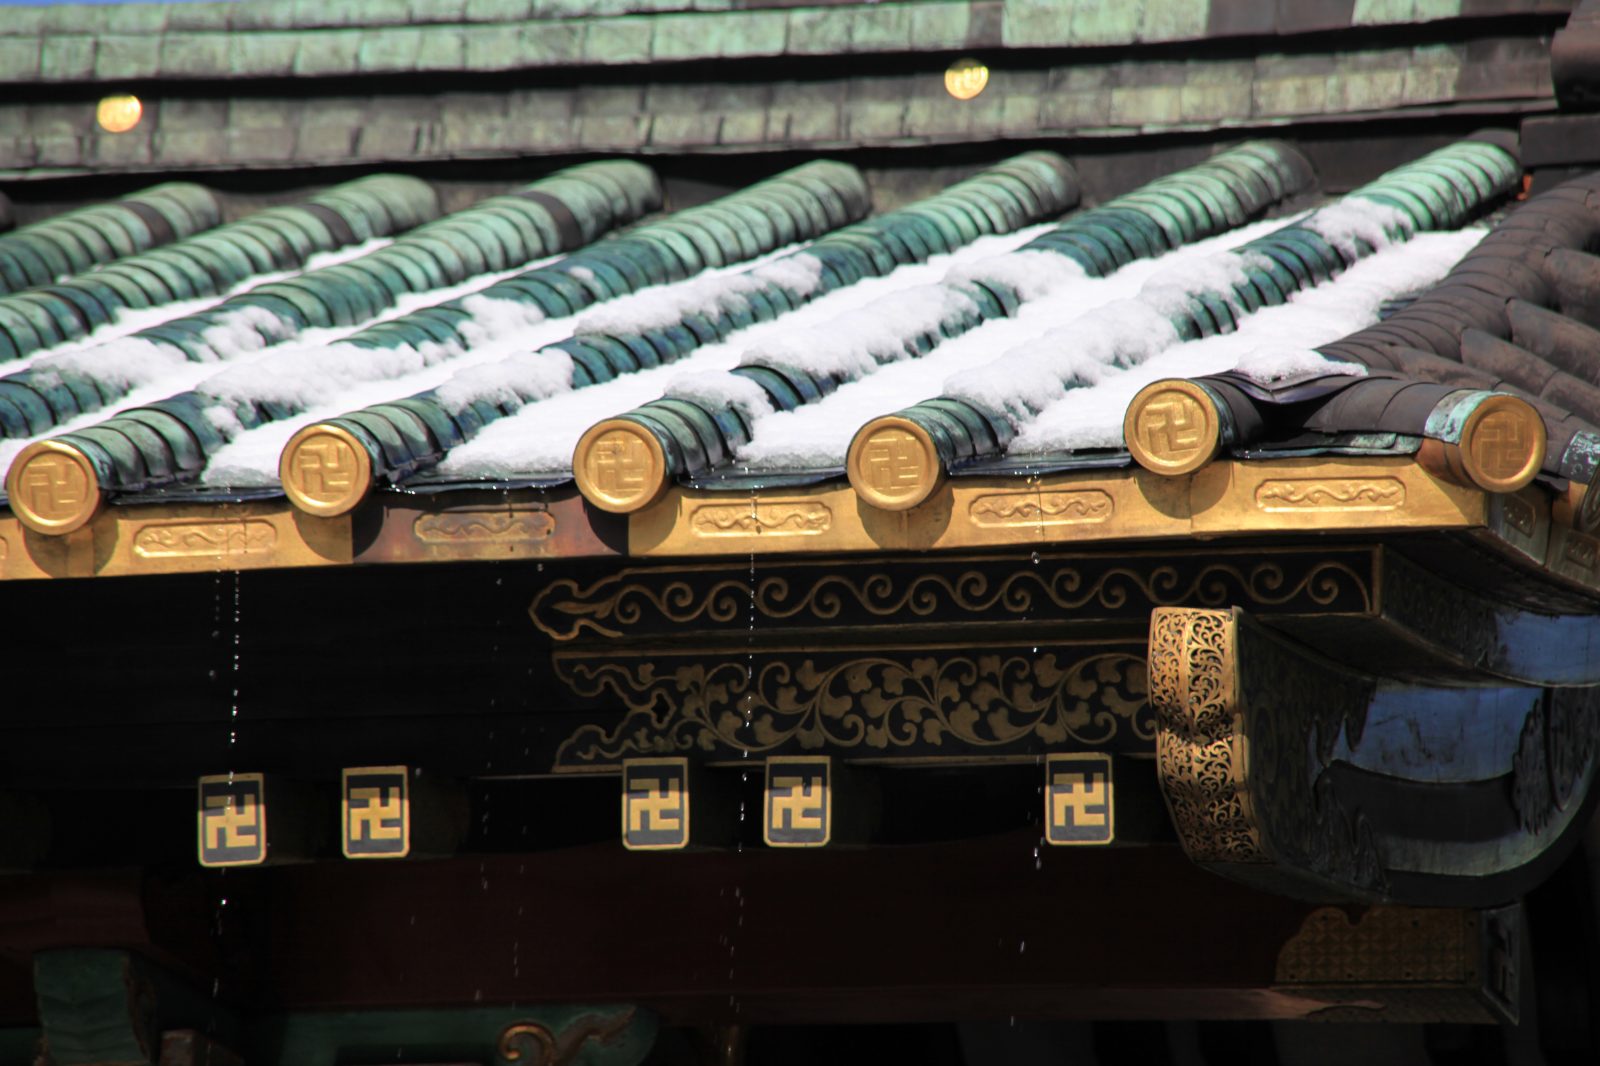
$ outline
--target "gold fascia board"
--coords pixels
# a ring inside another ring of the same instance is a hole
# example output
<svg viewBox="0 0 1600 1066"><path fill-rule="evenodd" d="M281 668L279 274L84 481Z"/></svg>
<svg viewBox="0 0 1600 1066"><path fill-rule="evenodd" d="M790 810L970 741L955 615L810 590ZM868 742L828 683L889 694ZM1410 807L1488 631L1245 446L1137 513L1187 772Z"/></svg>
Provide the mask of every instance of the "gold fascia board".
<svg viewBox="0 0 1600 1066"><path fill-rule="evenodd" d="M942 550L1205 537L1235 534L1468 529L1542 564L1551 506L1537 487L1500 498L1439 479L1407 456L1218 462L1183 477L1165 477L1136 467L1045 475L949 478L927 502L904 512L885 511L864 503L845 482L744 495L673 488L654 504L628 517L595 513L574 492L511 494L492 503L461 497L368 504L347 515L325 519L305 514L283 500L230 503L187 502L103 507L85 527L59 537L31 532L7 511L0 511L0 579L101 576L376 563L584 557L618 554L624 530L601 527L626 522L627 555L645 557Z"/></svg>
<svg viewBox="0 0 1600 1066"><path fill-rule="evenodd" d="M424 496L377 494L358 513L358 542L354 561L361 564L582 558L620 555L625 538L625 518L593 508L575 489L565 487L554 490L465 490Z"/></svg>
<svg viewBox="0 0 1600 1066"><path fill-rule="evenodd" d="M319 519L297 511L284 500L231 503L182 503L103 508L83 528L59 537L32 532L8 512L0 512L0 580L182 573L252 569L338 565L351 563L351 525L348 517Z"/></svg>
<svg viewBox="0 0 1600 1066"><path fill-rule="evenodd" d="M917 550L1213 536L1239 533L1356 532L1485 528L1490 523L1490 495L1438 479L1408 457L1336 458L1321 457L1214 463L1188 476L1166 477L1139 468L1074 472L1031 477L960 478L947 480L925 503L904 512L883 511L864 502L848 486L835 484L743 495L676 488L629 520L630 556L692 556L764 553Z"/></svg>

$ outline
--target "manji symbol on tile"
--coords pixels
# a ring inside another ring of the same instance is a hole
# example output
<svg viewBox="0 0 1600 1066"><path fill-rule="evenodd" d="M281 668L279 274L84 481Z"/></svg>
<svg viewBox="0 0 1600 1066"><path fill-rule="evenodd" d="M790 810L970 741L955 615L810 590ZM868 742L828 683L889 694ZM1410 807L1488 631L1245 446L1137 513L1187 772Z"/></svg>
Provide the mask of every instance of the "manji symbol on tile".
<svg viewBox="0 0 1600 1066"><path fill-rule="evenodd" d="M344 856L353 859L376 858L403 858L409 854L411 844L410 803L407 768L403 766L345 768L342 777L341 819Z"/></svg>
<svg viewBox="0 0 1600 1066"><path fill-rule="evenodd" d="M690 792L688 780L688 761L684 758L623 760L622 769L622 817L623 843L629 850L661 850L680 849L688 845L690 826Z"/></svg>
<svg viewBox="0 0 1600 1066"><path fill-rule="evenodd" d="M832 821L832 779L830 756L770 757L766 763L763 828L765 842L772 847L820 847L830 842Z"/></svg>
<svg viewBox="0 0 1600 1066"><path fill-rule="evenodd" d="M1051 845L1094 845L1111 843L1114 839L1113 784L1112 760L1108 755L1095 752L1048 755L1046 767L1045 804L1046 839Z"/></svg>
<svg viewBox="0 0 1600 1066"><path fill-rule="evenodd" d="M197 811L199 860L202 866L217 867L259 865L267 859L267 815L263 774L257 773L203 776L198 781Z"/></svg>

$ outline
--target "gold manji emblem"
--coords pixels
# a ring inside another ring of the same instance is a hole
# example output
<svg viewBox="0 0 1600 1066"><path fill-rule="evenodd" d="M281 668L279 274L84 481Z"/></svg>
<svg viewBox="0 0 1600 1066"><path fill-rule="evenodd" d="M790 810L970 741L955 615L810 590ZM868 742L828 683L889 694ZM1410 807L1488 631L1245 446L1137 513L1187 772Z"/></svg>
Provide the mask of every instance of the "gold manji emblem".
<svg viewBox="0 0 1600 1066"><path fill-rule="evenodd" d="M665 454L660 443L648 429L626 419L611 419L594 425L580 440L574 452L574 476L584 497L600 508L617 513L630 513L641 509L654 501L665 488L667 477Z"/></svg>
<svg viewBox="0 0 1600 1066"><path fill-rule="evenodd" d="M1111 843L1114 838L1113 783L1112 761L1108 755L1095 753L1050 754L1046 764L1045 805L1046 839L1051 845L1094 845Z"/></svg>
<svg viewBox="0 0 1600 1066"><path fill-rule="evenodd" d="M690 819L690 793L688 781L688 760L683 758L624 760L622 767L622 816L623 844L630 850L668 850L685 848L689 841Z"/></svg>
<svg viewBox="0 0 1600 1066"><path fill-rule="evenodd" d="M263 775L258 772L200 777L198 784L198 841L199 861L203 867L222 867L258 865L267 859L267 814Z"/></svg>
<svg viewBox="0 0 1600 1066"><path fill-rule="evenodd" d="M77 447L57 441L45 440L30 445L17 456L6 477L6 488L14 514L29 528L41 533L61 535L75 531L92 518L100 503L99 481L89 460Z"/></svg>
<svg viewBox="0 0 1600 1066"><path fill-rule="evenodd" d="M819 847L828 844L831 838L832 816L832 779L830 756L769 757L766 762L763 829L765 842L772 847Z"/></svg>
<svg viewBox="0 0 1600 1066"><path fill-rule="evenodd" d="M364 446L351 432L337 425L316 424L297 432L281 453L279 467L280 480L292 503L306 513L326 517L337 516L351 510L364 499L372 484L372 461Z"/></svg>
<svg viewBox="0 0 1600 1066"><path fill-rule="evenodd" d="M343 771L341 808L343 852L347 858L404 858L410 852L410 800L408 788L408 769L402 765L381 767L348 768Z"/></svg>
<svg viewBox="0 0 1600 1066"><path fill-rule="evenodd" d="M890 416L873 420L859 430L849 446L846 463L848 477L860 498L878 508L888 510L907 510L925 501L938 486L942 471L936 447L925 429L905 417Z"/></svg>
<svg viewBox="0 0 1600 1066"><path fill-rule="evenodd" d="M1131 400L1124 419L1125 443L1136 462L1155 473L1176 476L1192 473L1210 462L1220 448L1220 423L1214 402L1200 386L1184 380L1162 380L1145 387Z"/></svg>
<svg viewBox="0 0 1600 1066"><path fill-rule="evenodd" d="M1479 487L1492 492L1512 492L1526 486L1538 472L1544 460L1548 437L1544 421L1533 406L1520 398L1507 395L1495 395L1487 398L1468 416L1461 432L1461 459L1471 480Z"/></svg>

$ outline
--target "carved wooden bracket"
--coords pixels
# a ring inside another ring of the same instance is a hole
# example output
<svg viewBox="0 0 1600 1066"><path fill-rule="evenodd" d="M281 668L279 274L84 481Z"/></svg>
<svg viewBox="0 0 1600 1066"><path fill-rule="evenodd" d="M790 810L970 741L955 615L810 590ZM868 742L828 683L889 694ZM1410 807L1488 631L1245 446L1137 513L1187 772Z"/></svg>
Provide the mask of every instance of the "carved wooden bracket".
<svg viewBox="0 0 1600 1066"><path fill-rule="evenodd" d="M1272 891L1330 900L1487 906L1524 892L1561 860L1588 811L1600 722L1600 689L1544 689L1528 686L1436 687L1390 681L1332 663L1232 609L1158 608L1152 615L1149 649L1151 700L1157 716L1157 756L1161 787L1181 841L1192 860L1226 876Z"/></svg>

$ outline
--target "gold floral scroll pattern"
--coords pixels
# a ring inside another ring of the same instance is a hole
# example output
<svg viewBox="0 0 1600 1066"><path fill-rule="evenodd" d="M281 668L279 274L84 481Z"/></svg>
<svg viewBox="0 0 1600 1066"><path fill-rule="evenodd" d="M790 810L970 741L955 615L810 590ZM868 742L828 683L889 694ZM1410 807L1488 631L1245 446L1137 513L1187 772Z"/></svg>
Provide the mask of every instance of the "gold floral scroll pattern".
<svg viewBox="0 0 1600 1066"><path fill-rule="evenodd" d="M547 539L554 533L555 523L553 516L544 511L489 511L485 510L421 515L414 523L414 536L423 543L459 544L533 541Z"/></svg>
<svg viewBox="0 0 1600 1066"><path fill-rule="evenodd" d="M1229 611L1162 607L1152 614L1149 658L1151 700L1157 716L1157 762L1162 788L1186 853L1196 862L1267 862L1249 798L1245 747L1236 706L1234 624Z"/></svg>
<svg viewBox="0 0 1600 1066"><path fill-rule="evenodd" d="M272 550L277 542L277 531L270 522L252 519L218 521L202 520L146 524L135 533L132 543L134 555L147 558L217 556L260 553Z"/></svg>
<svg viewBox="0 0 1600 1066"><path fill-rule="evenodd" d="M556 640L574 640L586 631L604 637L621 637L631 628L649 624L709 628L748 620L752 612L767 621L825 623L852 617L914 622L948 612L1037 621L1086 608L1116 611L1182 604L1218 606L1236 601L1267 608L1304 600L1308 607L1328 607L1341 600L1368 611L1372 603L1371 579L1342 557L1295 565L1272 560L1211 562L1186 566L1170 563L1116 565L1095 569L1059 561L998 573L972 569L902 573L819 570L801 582L784 575L698 580L695 574L627 569L584 586L574 579L555 580L540 591L529 611L538 628Z"/></svg>
<svg viewBox="0 0 1600 1066"><path fill-rule="evenodd" d="M1269 480L1261 483L1255 494L1258 507L1266 511L1353 511L1392 510L1404 504L1405 486L1399 479L1380 478L1376 479L1333 479L1290 481L1286 480Z"/></svg>
<svg viewBox="0 0 1600 1066"><path fill-rule="evenodd" d="M1103 653L1067 661L1054 651L1039 653L868 655L821 664L811 658L758 661L753 668L744 657L711 663L697 657L671 669L659 669L656 660L625 663L557 660L562 677L579 695L618 697L629 710L622 722L610 729L591 724L579 728L558 748L556 770L578 769L638 755L730 751L765 753L788 745L804 750L958 752L963 748L992 749L1013 745L1105 745L1119 738L1151 739L1155 732L1143 659L1127 653Z"/></svg>
<svg viewBox="0 0 1600 1066"><path fill-rule="evenodd" d="M752 502L745 504L698 506L691 512L689 526L699 536L791 535L817 535L831 528L833 516L830 508L819 502L785 503Z"/></svg>
<svg viewBox="0 0 1600 1066"><path fill-rule="evenodd" d="M990 494L976 497L969 506L969 516L975 525L987 527L998 526L1016 526L1031 527L1105 522L1113 515L1114 501L1108 493L1095 489L1044 493L1034 492Z"/></svg>
<svg viewBox="0 0 1600 1066"><path fill-rule="evenodd" d="M1184 848L1197 863L1270 864L1311 884L1382 893L1384 870L1369 825L1344 811L1325 773L1342 741L1358 746L1371 696L1371 683L1304 656L1235 611L1160 609L1153 613L1150 646L1151 691L1158 722L1157 749L1159 777Z"/></svg>

